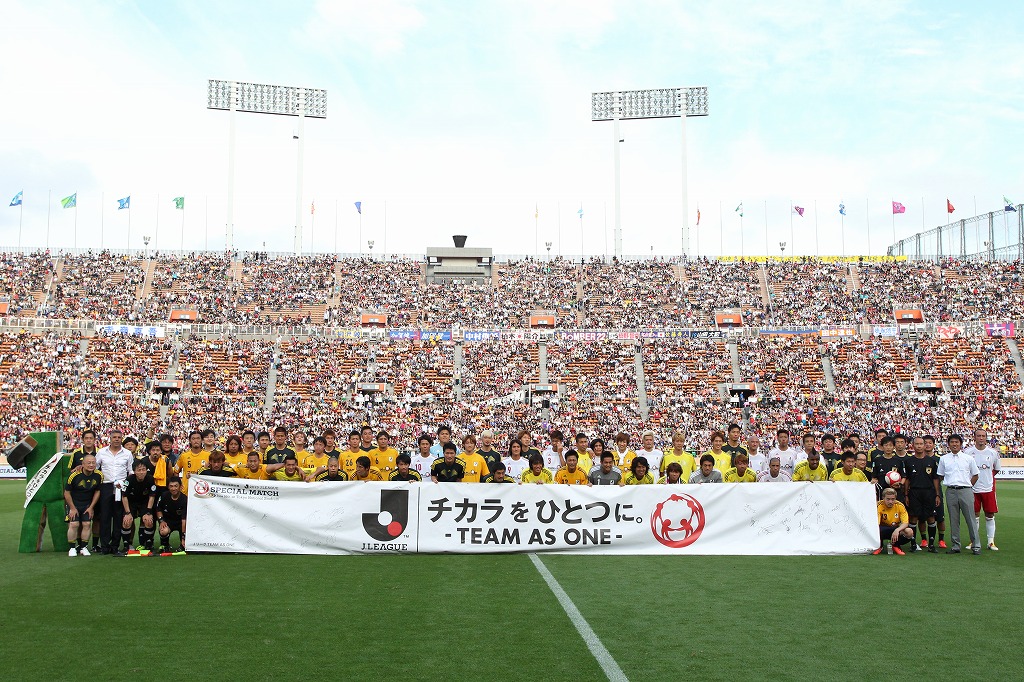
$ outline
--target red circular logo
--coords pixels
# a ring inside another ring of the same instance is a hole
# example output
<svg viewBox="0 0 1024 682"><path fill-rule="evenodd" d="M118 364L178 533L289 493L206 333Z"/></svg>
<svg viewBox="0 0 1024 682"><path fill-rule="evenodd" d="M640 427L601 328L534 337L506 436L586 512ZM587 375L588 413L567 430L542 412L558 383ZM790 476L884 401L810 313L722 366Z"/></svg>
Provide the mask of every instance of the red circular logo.
<svg viewBox="0 0 1024 682"><path fill-rule="evenodd" d="M695 542L701 534L705 525L705 513L699 501L687 494L672 494L664 501L656 506L651 518L651 529L654 536L661 544L674 548L683 548Z"/></svg>
<svg viewBox="0 0 1024 682"><path fill-rule="evenodd" d="M197 479L194 485L194 492L199 496L205 496L209 494L210 490L209 484L205 481Z"/></svg>

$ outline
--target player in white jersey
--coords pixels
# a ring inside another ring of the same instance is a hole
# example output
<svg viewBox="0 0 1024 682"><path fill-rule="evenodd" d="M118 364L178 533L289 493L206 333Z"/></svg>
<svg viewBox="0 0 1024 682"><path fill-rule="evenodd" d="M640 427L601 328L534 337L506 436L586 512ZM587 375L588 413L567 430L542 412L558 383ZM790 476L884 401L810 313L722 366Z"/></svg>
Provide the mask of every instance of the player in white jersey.
<svg viewBox="0 0 1024 682"><path fill-rule="evenodd" d="M425 433L418 438L418 451L411 454L411 464L410 468L419 473L423 481L430 481L431 473L431 466L436 459L435 455L431 453L432 439Z"/></svg>
<svg viewBox="0 0 1024 682"><path fill-rule="evenodd" d="M517 482L521 482L522 474L529 469L529 463L527 459L522 456L522 444L519 440L510 441L509 450L509 455L501 460L506 467L506 477L511 478Z"/></svg>
<svg viewBox="0 0 1024 682"><path fill-rule="evenodd" d="M759 474L757 478L758 482L792 482L792 476L781 469L780 459L776 456L769 457L769 465L768 470Z"/></svg>
<svg viewBox="0 0 1024 682"><path fill-rule="evenodd" d="M564 445L564 436L562 432L558 430L554 430L550 434L551 445L545 449L542 455L544 462L544 467L554 475L565 463L564 459L566 452Z"/></svg>
<svg viewBox="0 0 1024 682"><path fill-rule="evenodd" d="M779 458L781 470L787 474L792 478L796 462L796 450L790 447L790 432L786 429L779 429L777 432L777 439L778 445L768 453L769 460L774 457Z"/></svg>
<svg viewBox="0 0 1024 682"><path fill-rule="evenodd" d="M643 432L642 437L642 449L637 452L637 456L641 456L647 459L650 472L658 473L661 469L664 454L661 450L654 447L654 441L655 435L653 431L649 430Z"/></svg>
<svg viewBox="0 0 1024 682"><path fill-rule="evenodd" d="M998 551L994 541L996 528L995 515L998 511L995 488L995 476L999 471L999 453L988 444L988 435L986 429L976 429L974 433L975 445L967 450L967 454L973 457L978 467L979 473L978 478L973 487L974 497L974 510L980 526L980 511L984 511L986 518L985 527L989 550Z"/></svg>
<svg viewBox="0 0 1024 682"><path fill-rule="evenodd" d="M768 470L768 457L759 451L760 441L758 436L752 434L747 437L746 446L748 453L748 466L755 471L755 473L759 474Z"/></svg>

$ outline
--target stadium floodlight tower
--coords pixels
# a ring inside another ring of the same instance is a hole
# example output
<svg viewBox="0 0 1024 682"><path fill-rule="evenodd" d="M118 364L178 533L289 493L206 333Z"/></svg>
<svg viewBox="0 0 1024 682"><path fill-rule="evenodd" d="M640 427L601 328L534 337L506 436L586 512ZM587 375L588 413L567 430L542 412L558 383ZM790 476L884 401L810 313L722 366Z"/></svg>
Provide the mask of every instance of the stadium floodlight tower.
<svg viewBox="0 0 1024 682"><path fill-rule="evenodd" d="M235 162L235 111L298 117L297 135L293 135L298 141L296 189L294 251L297 256L302 253L302 204L304 133L303 124L305 117L326 119L326 90L307 88L210 79L208 83L208 109L229 110L229 142L228 195L226 233L226 249L233 249L234 166Z"/></svg>
<svg viewBox="0 0 1024 682"><path fill-rule="evenodd" d="M692 116L705 116L709 115L707 87L670 88L592 93L592 121L614 121L614 255L622 257L622 243L620 197L620 143L619 120L665 118L680 118L682 129L682 250L683 255L689 255L689 216L687 186L686 118Z"/></svg>

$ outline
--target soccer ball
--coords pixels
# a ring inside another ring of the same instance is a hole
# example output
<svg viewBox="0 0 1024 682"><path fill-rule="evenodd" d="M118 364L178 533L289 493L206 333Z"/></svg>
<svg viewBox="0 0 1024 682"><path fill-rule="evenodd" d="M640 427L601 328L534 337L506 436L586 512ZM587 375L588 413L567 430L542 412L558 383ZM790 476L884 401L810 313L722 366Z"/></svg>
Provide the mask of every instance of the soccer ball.
<svg viewBox="0 0 1024 682"><path fill-rule="evenodd" d="M900 484L902 480L901 475L896 471L890 471L885 474L885 481L888 486L894 487Z"/></svg>

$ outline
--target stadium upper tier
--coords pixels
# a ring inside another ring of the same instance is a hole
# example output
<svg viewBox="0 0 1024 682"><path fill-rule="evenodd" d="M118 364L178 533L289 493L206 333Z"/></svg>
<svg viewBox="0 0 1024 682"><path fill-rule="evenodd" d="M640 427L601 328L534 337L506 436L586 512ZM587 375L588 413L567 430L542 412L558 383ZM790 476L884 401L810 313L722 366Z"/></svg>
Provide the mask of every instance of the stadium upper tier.
<svg viewBox="0 0 1024 682"><path fill-rule="evenodd" d="M426 283L424 262L406 258L341 258L333 256L269 257L253 253L238 257L212 252L146 258L101 252L78 255L0 252L0 300L7 302L7 317L164 324L173 310L196 310L201 324L298 324L358 327L362 313L384 314L390 327L497 329L526 327L533 311L550 311L558 328L597 329L621 328L714 327L716 310L740 311L747 326L891 324L895 307L919 304L928 322L1024 318L1024 286L1020 261L979 263L949 260L940 264L905 262L725 262L706 260L656 259L618 262L593 258L582 264L561 259L527 259L496 263L488 284Z"/></svg>

